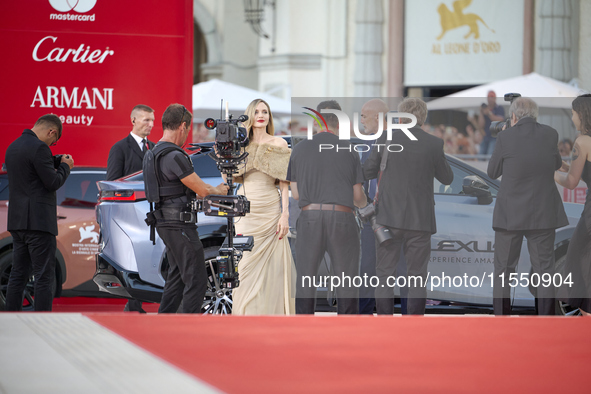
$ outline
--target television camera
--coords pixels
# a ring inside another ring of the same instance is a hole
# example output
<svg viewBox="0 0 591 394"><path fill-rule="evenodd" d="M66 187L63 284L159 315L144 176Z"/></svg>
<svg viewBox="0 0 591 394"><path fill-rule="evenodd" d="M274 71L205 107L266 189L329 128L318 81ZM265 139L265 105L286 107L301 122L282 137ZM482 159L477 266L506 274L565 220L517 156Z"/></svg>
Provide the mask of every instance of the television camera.
<svg viewBox="0 0 591 394"><path fill-rule="evenodd" d="M250 212L250 203L244 195L234 195L235 187L233 183L233 176L238 172L239 166L244 164L248 153L242 150L249 144L248 134L245 128L238 126L238 122L244 122L249 119L246 115L242 115L235 119L228 115L228 107L226 102L226 114L225 119L219 119L207 118L204 123L206 128L216 131L215 141L213 149L195 144L191 144L193 150L200 149L203 154L209 151L209 156L215 161L220 172L226 175L226 181L229 188L227 195L209 195L201 200L195 200L193 208L197 211L201 211L207 216L222 216L227 217L227 236L219 251L217 259L218 273L218 278L223 288L234 288L239 286L238 265L244 251L251 251L254 245L253 236L241 235L235 238L234 217L244 216Z"/></svg>

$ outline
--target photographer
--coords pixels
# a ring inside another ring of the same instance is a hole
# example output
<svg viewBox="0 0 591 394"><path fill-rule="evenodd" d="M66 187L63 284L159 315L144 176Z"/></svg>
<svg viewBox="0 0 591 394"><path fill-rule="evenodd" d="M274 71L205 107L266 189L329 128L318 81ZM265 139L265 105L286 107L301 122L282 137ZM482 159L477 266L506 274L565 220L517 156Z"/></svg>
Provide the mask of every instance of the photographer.
<svg viewBox="0 0 591 394"><path fill-rule="evenodd" d="M412 142L400 129L393 132L391 141L386 140L386 132L378 140L378 144L397 144L403 146L403 151L391 153L386 149L374 149L363 167L366 179L378 178L376 223L388 228L390 236L378 241L376 273L380 281L375 291L376 305L378 314L392 315L394 311L394 288L387 286L387 277L396 275L396 268L403 248L406 259L408 276L419 276L426 280L428 263L431 249L431 234L436 233L433 184L434 177L443 184L448 185L453 181L453 173L445 157L442 140L427 133L420 128L427 118L427 107L424 101L417 98L406 98L398 107L398 111L414 115L417 120L416 126L408 130L418 139ZM414 286L409 282L407 308L408 314L424 314L425 308L426 288L419 283ZM384 153L386 156L385 169L381 171ZM402 118L402 123L407 123L406 118Z"/></svg>
<svg viewBox="0 0 591 394"><path fill-rule="evenodd" d="M225 195L229 188L223 184L213 187L205 183L194 171L191 160L181 148L184 144L191 129L192 115L185 107L179 104L171 104L165 111L162 117L163 136L152 151L153 156L147 154L144 158L144 181L148 190L148 183L153 184L157 182L161 201L156 204L156 209L148 219L155 221L156 230L166 246L169 269L158 313L176 313L182 300L182 313L197 313L201 310L207 286L207 278L203 247L198 234L195 222L196 213L189 210L188 205L194 196L193 192L202 197L211 194ZM147 160L150 156L154 158L155 174L147 170Z"/></svg>
<svg viewBox="0 0 591 394"><path fill-rule="evenodd" d="M541 275L554 273L554 249L555 229L569 224L562 202L554 181L554 172L561 167L562 161L557 147L559 134L551 127L537 123L538 106L531 98L519 97L512 102L509 112L512 126L498 133L496 146L488 166L488 175L494 179L503 176L497 197L493 217L493 227L495 234L493 295L493 306L495 315L508 315L511 311L509 277L514 272L519 259L523 237L526 236L533 272ZM537 290L538 315L554 315L554 288L539 286Z"/></svg>
<svg viewBox="0 0 591 394"><path fill-rule="evenodd" d="M55 272L56 237L58 233L56 203L56 192L66 181L75 163L70 155L52 156L49 146L55 146L62 135L62 123L56 115L48 114L39 118L31 130L27 129L6 149L6 164L10 188L9 192L8 219L7 227L13 238L13 263L6 295L6 311L21 311L25 287L32 273L35 279L35 300L34 305L35 311L51 311L53 298L52 287L56 277Z"/></svg>
<svg viewBox="0 0 591 394"><path fill-rule="evenodd" d="M482 103L480 110L480 115L478 119L480 130L484 130L484 137L480 144L480 154L483 155L492 154L495 148L496 138L491 135L490 126L493 121L503 121L505 114L503 107L496 105L496 93L492 90L487 93L487 101L488 105Z"/></svg>

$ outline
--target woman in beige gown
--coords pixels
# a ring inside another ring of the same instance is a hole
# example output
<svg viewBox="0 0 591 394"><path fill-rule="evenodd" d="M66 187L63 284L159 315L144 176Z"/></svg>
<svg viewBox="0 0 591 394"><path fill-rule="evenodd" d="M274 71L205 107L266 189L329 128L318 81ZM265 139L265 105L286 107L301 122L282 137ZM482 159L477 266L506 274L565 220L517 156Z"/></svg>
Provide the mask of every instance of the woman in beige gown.
<svg viewBox="0 0 591 394"><path fill-rule="evenodd" d="M237 315L288 315L295 314L295 268L287 236L289 229L289 205L288 184L285 180L291 152L285 140L274 136L273 118L268 104L259 98L250 103L245 113L249 118L245 125L249 133L250 143L245 149L249 154L246 164L240 169L235 181L242 184L237 193L245 195L250 202L250 213L236 221L236 234L250 235L254 237L254 249L250 252L245 252L238 266L240 285L233 290L233 303L232 314Z"/></svg>

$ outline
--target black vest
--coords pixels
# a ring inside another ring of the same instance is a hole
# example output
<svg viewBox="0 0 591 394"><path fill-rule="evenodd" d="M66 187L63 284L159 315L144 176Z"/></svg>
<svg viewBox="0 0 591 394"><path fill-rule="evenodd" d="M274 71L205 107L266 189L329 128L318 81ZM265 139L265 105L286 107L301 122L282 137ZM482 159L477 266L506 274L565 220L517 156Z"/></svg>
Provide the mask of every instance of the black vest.
<svg viewBox="0 0 591 394"><path fill-rule="evenodd" d="M144 157L143 164L144 179L146 196L149 202L160 204L167 200L188 195L188 188L182 183L180 179L170 180L166 180L162 175L160 168L160 159L165 155L175 150L183 153L190 162L189 156L179 147L169 143L159 143L151 150L147 151Z"/></svg>

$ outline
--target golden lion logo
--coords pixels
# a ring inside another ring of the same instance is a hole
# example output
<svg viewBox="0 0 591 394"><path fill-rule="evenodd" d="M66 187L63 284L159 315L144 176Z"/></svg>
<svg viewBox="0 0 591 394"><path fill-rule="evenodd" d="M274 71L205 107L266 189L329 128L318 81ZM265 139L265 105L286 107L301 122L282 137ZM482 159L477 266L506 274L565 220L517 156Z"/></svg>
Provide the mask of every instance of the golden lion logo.
<svg viewBox="0 0 591 394"><path fill-rule="evenodd" d="M464 37L466 40L470 35L474 35L474 39L478 39L480 37L479 28L477 22L479 21L490 30L494 33L495 31L488 26L481 17L473 13L464 14L463 10L471 4L473 0L458 0L453 3L454 12L451 12L445 4L441 3L438 8L438 12L440 15L440 19L442 30L442 32L436 40L441 40L448 31L464 26L468 26L471 30Z"/></svg>

